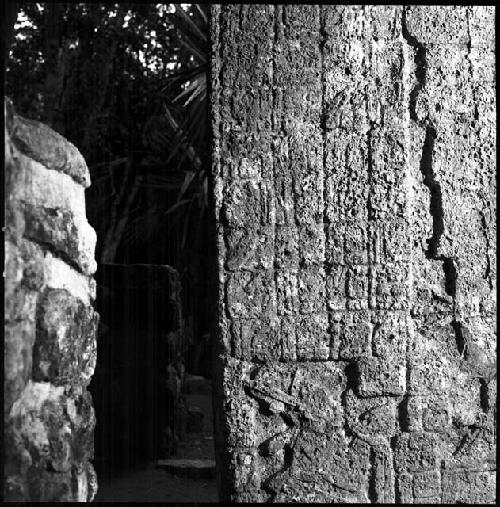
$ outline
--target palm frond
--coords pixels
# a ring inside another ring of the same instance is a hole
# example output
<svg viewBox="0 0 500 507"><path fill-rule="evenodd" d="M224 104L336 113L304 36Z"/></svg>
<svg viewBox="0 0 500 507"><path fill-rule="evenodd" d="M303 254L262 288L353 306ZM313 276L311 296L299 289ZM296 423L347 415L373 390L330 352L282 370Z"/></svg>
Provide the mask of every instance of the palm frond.
<svg viewBox="0 0 500 507"><path fill-rule="evenodd" d="M174 4L176 10L174 14L176 16L180 19L188 26L190 30L198 36L202 41L207 42L207 35L201 30L187 13L182 8L180 4Z"/></svg>

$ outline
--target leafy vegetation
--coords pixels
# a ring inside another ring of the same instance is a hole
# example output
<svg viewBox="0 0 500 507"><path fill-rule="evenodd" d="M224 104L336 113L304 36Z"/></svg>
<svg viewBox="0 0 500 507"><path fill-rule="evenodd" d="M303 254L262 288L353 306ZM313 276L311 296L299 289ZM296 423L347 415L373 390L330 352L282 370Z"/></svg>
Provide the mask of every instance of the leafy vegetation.
<svg viewBox="0 0 500 507"><path fill-rule="evenodd" d="M206 97L207 45L207 6L182 4L144 4L30 3L19 3L18 20L7 69L6 90L20 114L43 121L72 141L82 152L88 163L93 184L88 191L88 217L97 230L99 239L97 255L102 262L115 262L120 250L147 241L155 233L181 237L180 249L191 250L197 239L196 230L202 228L207 199L207 102Z"/></svg>

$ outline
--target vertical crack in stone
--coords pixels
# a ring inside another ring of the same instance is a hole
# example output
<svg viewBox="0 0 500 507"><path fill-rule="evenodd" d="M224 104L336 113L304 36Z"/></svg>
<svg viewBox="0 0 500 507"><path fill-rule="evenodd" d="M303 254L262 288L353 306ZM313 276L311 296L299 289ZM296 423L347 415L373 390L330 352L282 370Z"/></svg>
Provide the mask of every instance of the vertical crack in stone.
<svg viewBox="0 0 500 507"><path fill-rule="evenodd" d="M442 199L442 194L440 185L436 180L433 165L433 158L434 142L436 138L436 131L432 125L426 125L426 132L420 164L420 169L423 176L423 184L429 189L430 195L430 203L429 207L432 218L433 226L432 236L427 241L428 247L425 253L427 259L432 260L442 261L443 272L445 281L445 292L452 298L453 304L452 310L455 317L451 323L454 332L457 349L460 355L467 359L467 352L465 349L465 344L462 324L456 320L456 302L457 280L457 271L455 261L452 257L446 256L439 254L439 249L442 235L444 234L444 215Z"/></svg>
<svg viewBox="0 0 500 507"><path fill-rule="evenodd" d="M457 350L459 352L460 356L466 359L468 358L467 341L465 336L463 327L461 323L454 319L450 324L454 331Z"/></svg>
<svg viewBox="0 0 500 507"><path fill-rule="evenodd" d="M483 411L486 415L489 411L490 407L489 401L488 384L485 378L481 378L479 379L480 387L480 406Z"/></svg>
<svg viewBox="0 0 500 507"><path fill-rule="evenodd" d="M425 86L427 74L427 58L426 49L423 43L422 43L409 33L407 26L407 8L403 6L402 17L402 35L409 45L413 47L415 52L414 56L415 70L415 75L417 82L410 93L409 109L410 117L415 123L420 124L416 110L416 104L417 98L422 88Z"/></svg>
<svg viewBox="0 0 500 507"><path fill-rule="evenodd" d="M425 253L428 259L436 259L441 237L444 231L442 197L440 185L436 180L433 168L433 157L434 143L436 136L436 130L431 126L427 126L420 163L420 170L423 176L423 184L429 189L430 195L430 203L429 207L433 225L432 237L427 240L428 247Z"/></svg>
<svg viewBox="0 0 500 507"><path fill-rule="evenodd" d="M457 272L454 260L450 257L438 257L443 260L443 269L445 277L445 292L454 299L456 295Z"/></svg>
<svg viewBox="0 0 500 507"><path fill-rule="evenodd" d="M357 364L355 360L349 360L344 370L345 375L346 379L346 385L345 389L341 394L341 404L343 408L344 420L344 432L347 437L354 437L356 436L353 432L349 426L346 407L347 407L347 394L350 390L354 394L356 389L358 376L358 369Z"/></svg>
<svg viewBox="0 0 500 507"><path fill-rule="evenodd" d="M406 15L408 10L403 7L402 20L402 35L408 43L415 51L415 74L417 82L410 94L410 100L409 109L410 117L419 127L425 127L425 136L420 163L420 170L423 176L423 183L430 191L430 203L429 207L433 225L432 237L427 240L428 247L425 253L427 259L432 260L442 261L445 281L445 291L453 300L453 313L454 317L451 323L454 332L458 353L467 360L467 353L463 330L463 326L456 318L457 269L453 258L439 254L440 242L445 230L444 223L444 215L441 186L436 180L433 165L434 142L437 136L436 128L431 123L428 117L421 123L416 112L416 103L419 93L426 84L427 76L427 57L425 45L408 32Z"/></svg>

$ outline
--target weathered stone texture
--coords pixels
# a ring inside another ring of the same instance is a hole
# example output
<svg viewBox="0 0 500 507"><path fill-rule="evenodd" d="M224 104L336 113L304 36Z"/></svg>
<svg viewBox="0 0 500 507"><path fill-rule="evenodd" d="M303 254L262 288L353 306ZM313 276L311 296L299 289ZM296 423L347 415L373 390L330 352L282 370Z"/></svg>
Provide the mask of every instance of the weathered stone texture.
<svg viewBox="0 0 500 507"><path fill-rule="evenodd" d="M496 351L496 148L494 36L494 8L481 6L317 6L230 5L212 7L212 102L215 198L218 233L219 281L219 355L217 368L221 399L217 415L221 498L236 501L304 501L442 503L493 503L495 499Z"/></svg>
<svg viewBox="0 0 500 507"><path fill-rule="evenodd" d="M5 158L6 202L5 253L5 301L4 382L5 468L4 498L8 501L29 501L58 502L91 501L97 489L97 481L92 465L95 418L90 394L86 389L94 370L96 358L95 340L98 316L91 306L95 296L95 282L91 277L97 267L94 259L95 233L86 220L84 190L90 183L88 170L82 157L75 147L44 125L26 120L16 115L8 99L6 103Z"/></svg>

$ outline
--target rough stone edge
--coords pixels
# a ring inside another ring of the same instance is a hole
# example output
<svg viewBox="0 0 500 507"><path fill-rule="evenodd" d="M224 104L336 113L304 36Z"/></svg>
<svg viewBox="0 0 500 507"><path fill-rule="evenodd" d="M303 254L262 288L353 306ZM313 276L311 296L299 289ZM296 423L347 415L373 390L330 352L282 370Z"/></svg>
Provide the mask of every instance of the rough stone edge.
<svg viewBox="0 0 500 507"><path fill-rule="evenodd" d="M13 143L19 151L48 168L68 175L85 188L90 187L90 174L86 162L77 148L69 141L49 127L38 121L24 118L16 114L14 107L10 99L4 98L5 108L6 129Z"/></svg>

